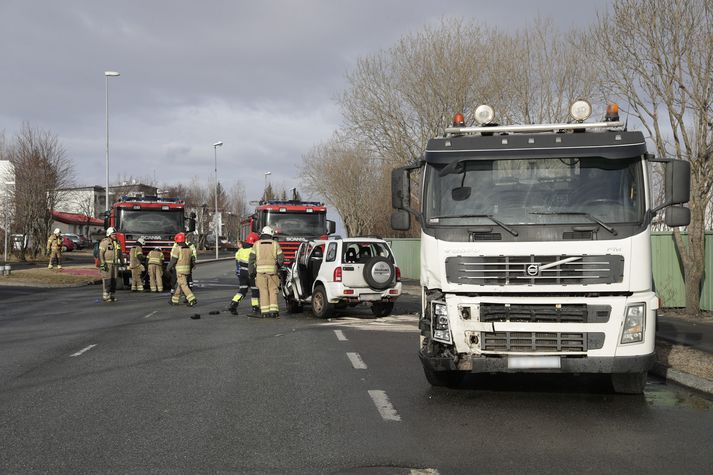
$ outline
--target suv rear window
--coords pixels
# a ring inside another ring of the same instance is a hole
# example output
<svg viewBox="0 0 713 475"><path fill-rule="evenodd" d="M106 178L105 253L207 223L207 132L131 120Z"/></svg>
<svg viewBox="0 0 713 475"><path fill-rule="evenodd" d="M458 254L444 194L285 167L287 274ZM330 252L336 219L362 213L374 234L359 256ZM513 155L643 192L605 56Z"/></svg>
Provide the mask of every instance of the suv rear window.
<svg viewBox="0 0 713 475"><path fill-rule="evenodd" d="M365 263L372 257L378 256L386 258L391 262L394 261L393 257L388 246L383 243L375 242L345 242L343 246L342 262L347 263Z"/></svg>

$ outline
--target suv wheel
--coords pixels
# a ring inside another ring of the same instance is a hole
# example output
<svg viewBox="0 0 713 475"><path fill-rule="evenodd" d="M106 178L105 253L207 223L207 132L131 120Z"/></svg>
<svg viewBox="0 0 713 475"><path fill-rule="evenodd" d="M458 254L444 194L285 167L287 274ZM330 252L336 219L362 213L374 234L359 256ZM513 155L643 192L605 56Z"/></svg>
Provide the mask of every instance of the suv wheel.
<svg viewBox="0 0 713 475"><path fill-rule="evenodd" d="M379 256L371 258L364 266L363 276L367 284L372 288L382 290L392 286L395 280L395 269L393 264L386 258Z"/></svg>
<svg viewBox="0 0 713 475"><path fill-rule="evenodd" d="M333 304L328 302L326 292L323 286L320 285L315 288L312 297L312 311L315 317L323 319L328 318L331 314L333 310Z"/></svg>
<svg viewBox="0 0 713 475"><path fill-rule="evenodd" d="M384 317L390 315L392 311L394 306L394 302L376 302L372 304L371 309L372 313L377 317Z"/></svg>

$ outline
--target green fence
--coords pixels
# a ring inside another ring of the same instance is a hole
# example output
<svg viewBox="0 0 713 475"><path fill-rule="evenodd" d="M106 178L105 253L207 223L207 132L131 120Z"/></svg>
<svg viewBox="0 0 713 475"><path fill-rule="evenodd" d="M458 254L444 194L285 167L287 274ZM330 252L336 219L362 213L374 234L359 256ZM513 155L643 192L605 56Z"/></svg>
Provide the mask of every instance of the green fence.
<svg viewBox="0 0 713 475"><path fill-rule="evenodd" d="M676 251L674 240L672 233L653 233L652 238L652 269L655 288L665 307L685 307L685 289L681 261ZM420 265L420 239L414 238L394 238L389 240L392 247L403 278L412 279L419 279ZM701 309L708 310L713 310L713 265L713 231L705 235L705 272L701 292Z"/></svg>

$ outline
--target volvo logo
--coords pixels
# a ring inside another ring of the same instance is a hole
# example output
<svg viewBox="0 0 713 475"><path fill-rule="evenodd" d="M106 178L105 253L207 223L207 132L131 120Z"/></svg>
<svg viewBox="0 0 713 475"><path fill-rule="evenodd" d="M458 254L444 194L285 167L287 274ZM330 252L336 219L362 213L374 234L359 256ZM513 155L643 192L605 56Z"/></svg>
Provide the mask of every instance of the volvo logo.
<svg viewBox="0 0 713 475"><path fill-rule="evenodd" d="M527 275L532 276L534 276L533 277L538 275L540 270L539 264L531 264L527 266L526 271Z"/></svg>

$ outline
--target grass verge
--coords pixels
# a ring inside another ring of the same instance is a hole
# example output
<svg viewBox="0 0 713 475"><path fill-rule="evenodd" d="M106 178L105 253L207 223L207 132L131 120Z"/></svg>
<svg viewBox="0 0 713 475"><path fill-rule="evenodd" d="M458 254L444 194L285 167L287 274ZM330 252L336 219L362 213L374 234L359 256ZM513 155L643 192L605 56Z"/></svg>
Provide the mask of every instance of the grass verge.
<svg viewBox="0 0 713 475"><path fill-rule="evenodd" d="M25 269L12 271L11 276L0 276L0 284L11 285L15 284L20 285L36 285L41 286L46 285L50 286L59 285L79 285L92 283L99 279L99 275L94 266L74 266L64 268L61 270L42 268Z"/></svg>

